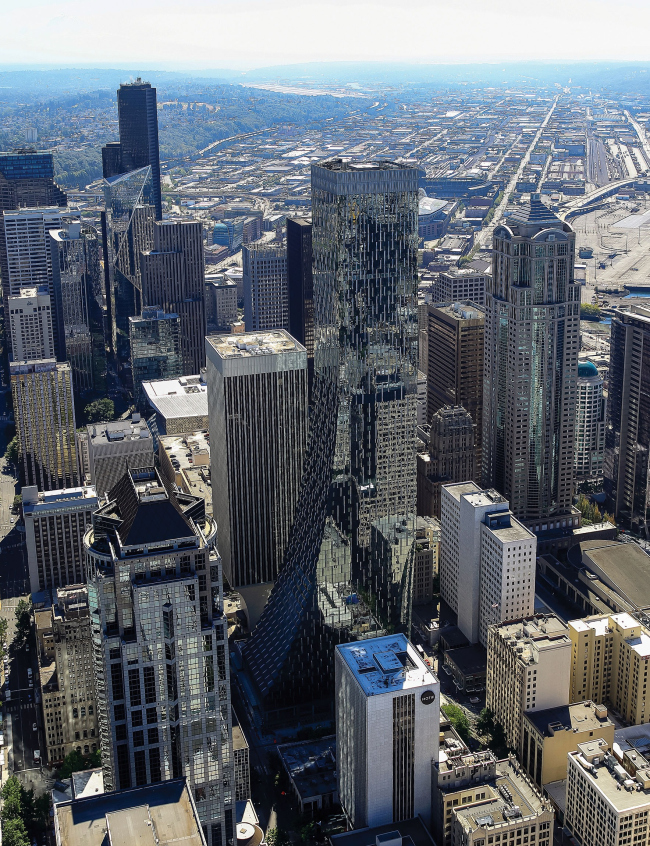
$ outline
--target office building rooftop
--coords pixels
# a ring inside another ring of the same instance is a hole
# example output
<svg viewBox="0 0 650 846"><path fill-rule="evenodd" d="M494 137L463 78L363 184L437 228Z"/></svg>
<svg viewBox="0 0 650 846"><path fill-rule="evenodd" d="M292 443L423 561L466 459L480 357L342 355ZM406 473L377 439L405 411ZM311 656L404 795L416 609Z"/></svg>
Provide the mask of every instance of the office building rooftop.
<svg viewBox="0 0 650 846"><path fill-rule="evenodd" d="M208 336L207 341L222 359L233 358L245 358L254 356L278 354L295 351L306 351L304 347L285 330L268 331L238 334L236 335L228 334Z"/></svg>
<svg viewBox="0 0 650 846"><path fill-rule="evenodd" d="M178 779L127 790L80 797L54 805L54 821L57 846L156 846L206 846L194 803L184 780Z"/></svg>
<svg viewBox="0 0 650 846"><path fill-rule="evenodd" d="M135 413L129 419L89 425L87 431L93 448L125 440L138 440L151 438L151 434L144 420L141 419L139 414Z"/></svg>
<svg viewBox="0 0 650 846"><path fill-rule="evenodd" d="M338 650L367 696L376 695L419 687L424 685L437 683L435 676L421 658L416 650L402 633L339 646Z"/></svg>
<svg viewBox="0 0 650 846"><path fill-rule="evenodd" d="M167 419L186 417L207 417L208 411L207 386L200 375L192 375L169 380L144 381L142 386L150 405L163 417Z"/></svg>
<svg viewBox="0 0 650 846"><path fill-rule="evenodd" d="M536 711L532 710L525 712L526 717L537 729L542 735L550 737L562 731L573 732L597 731L614 724L608 719L607 709L601 705L596 705L589 701Z"/></svg>

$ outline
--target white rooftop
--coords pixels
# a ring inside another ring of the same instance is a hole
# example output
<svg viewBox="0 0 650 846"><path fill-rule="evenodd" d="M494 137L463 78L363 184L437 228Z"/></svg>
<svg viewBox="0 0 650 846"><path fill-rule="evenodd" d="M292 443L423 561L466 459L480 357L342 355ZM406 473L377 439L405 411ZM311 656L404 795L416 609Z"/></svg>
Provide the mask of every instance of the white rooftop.
<svg viewBox="0 0 650 846"><path fill-rule="evenodd" d="M166 380L144 381L142 385L150 405L166 419L188 416L207 416L208 412L207 387L206 383L202 381L200 375L182 377L178 379Z"/></svg>
<svg viewBox="0 0 650 846"><path fill-rule="evenodd" d="M338 646L337 649L366 694L370 696L417 688L438 683L435 676L403 634L396 634Z"/></svg>

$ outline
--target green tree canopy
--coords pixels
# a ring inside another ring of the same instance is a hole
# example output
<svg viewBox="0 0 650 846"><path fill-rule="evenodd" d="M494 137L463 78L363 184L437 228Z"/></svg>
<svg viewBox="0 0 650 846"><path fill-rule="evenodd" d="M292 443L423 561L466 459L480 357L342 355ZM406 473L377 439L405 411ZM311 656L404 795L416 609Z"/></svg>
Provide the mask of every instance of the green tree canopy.
<svg viewBox="0 0 650 846"><path fill-rule="evenodd" d="M20 599L15 609L15 615L17 623L17 634L20 640L26 637L29 631L31 623L31 605L30 601L24 599Z"/></svg>
<svg viewBox="0 0 650 846"><path fill-rule="evenodd" d="M84 756L79 752L75 750L66 756L58 772L58 778L68 778L75 772L96 768L101 766L101 754L99 750L88 756Z"/></svg>
<svg viewBox="0 0 650 846"><path fill-rule="evenodd" d="M442 707L442 711L449 720L461 739L467 744L470 737L470 725L469 720L463 709L456 705L450 703Z"/></svg>
<svg viewBox="0 0 650 846"><path fill-rule="evenodd" d="M19 460L19 444L17 435L16 434L7 446L5 454L6 459L13 464L17 464Z"/></svg>
<svg viewBox="0 0 650 846"><path fill-rule="evenodd" d="M91 423L112 421L115 416L114 402L108 398L104 398L93 401L84 408L84 415L87 423Z"/></svg>

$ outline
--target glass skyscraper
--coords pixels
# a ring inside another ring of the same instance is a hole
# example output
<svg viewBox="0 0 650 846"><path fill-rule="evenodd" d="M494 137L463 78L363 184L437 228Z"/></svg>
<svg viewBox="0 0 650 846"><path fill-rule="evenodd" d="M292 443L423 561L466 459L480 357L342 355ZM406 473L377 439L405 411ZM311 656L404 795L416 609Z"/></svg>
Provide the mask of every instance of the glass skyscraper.
<svg viewBox="0 0 650 846"><path fill-rule="evenodd" d="M147 398L141 386L144 381L163 379L175 379L183 375L181 347L181 328L179 315L175 313L168 313L154 306L143 308L141 317L133 317L129 319L134 402L137 407L147 407Z"/></svg>
<svg viewBox="0 0 650 846"><path fill-rule="evenodd" d="M70 361L75 392L81 395L93 391L104 393L106 384L106 347L104 331L103 308L104 295L101 276L98 233L94 227L74 221L59 229L50 230L50 240L57 335L61 340L58 359Z"/></svg>
<svg viewBox="0 0 650 846"><path fill-rule="evenodd" d="M103 176L107 178L137 170L147 166L151 166L153 203L157 220L162 219L156 91L150 84L138 78L134 83L121 84L117 94L119 132L120 142L111 142L102 149L103 169Z"/></svg>
<svg viewBox="0 0 650 846"><path fill-rule="evenodd" d="M483 487L494 487L509 500L511 511L536 532L573 525L572 505L576 390L579 337L580 287L574 282L575 234L570 225L557 218L534 193L528 206L518 210L493 232L493 274L489 279L486 294L483 421Z"/></svg>
<svg viewBox="0 0 650 846"><path fill-rule="evenodd" d="M363 600L371 579L369 552L371 523L381 517L416 512L416 387L418 351L417 296L418 196L417 169L390 162L350 163L336 160L312 166L314 357L314 376L309 438L302 489L284 563L266 609L243 654L264 710L299 706L320 700L330 706L333 692L333 648L336 643L376 634L377 626Z"/></svg>
<svg viewBox="0 0 650 846"><path fill-rule="evenodd" d="M111 348L120 361L127 361L129 357L129 317L140 315L142 303L142 287L140 265L140 253L152 248L155 215L151 167L147 166L124 174L104 179L105 210L102 214L107 314L108 324L111 328Z"/></svg>

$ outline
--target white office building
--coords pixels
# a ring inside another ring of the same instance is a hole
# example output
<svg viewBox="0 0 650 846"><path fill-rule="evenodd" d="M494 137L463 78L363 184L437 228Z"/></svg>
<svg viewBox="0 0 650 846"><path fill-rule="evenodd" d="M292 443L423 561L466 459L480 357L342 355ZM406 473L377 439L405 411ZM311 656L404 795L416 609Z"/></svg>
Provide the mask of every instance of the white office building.
<svg viewBox="0 0 650 846"><path fill-rule="evenodd" d="M483 490L473 482L443 485L441 491L441 542L440 573L441 595L458 616L458 626L469 642L487 645L489 625L528 616L534 613L536 537L512 515L507 501L494 490Z"/></svg>
<svg viewBox="0 0 650 846"><path fill-rule="evenodd" d="M432 764L439 759L440 687L438 680L402 633L338 646L335 651L335 706L336 712L338 791L343 809L353 828L373 827L407 820L419 815L428 827L431 819Z"/></svg>
<svg viewBox="0 0 650 846"><path fill-rule="evenodd" d="M577 750L568 754L565 826L581 846L648 846L650 842L650 772L646 755L631 750L631 754L626 753L620 743L614 742L612 750L604 740L596 735L592 739L577 745Z"/></svg>
<svg viewBox="0 0 650 846"><path fill-rule="evenodd" d="M43 492L39 492L36 486L22 487L22 505L29 570L30 592L50 590L54 599L56 589L85 582L83 537L90 525L92 514L98 507L98 499L93 486L79 487Z"/></svg>
<svg viewBox="0 0 650 846"><path fill-rule="evenodd" d="M50 295L46 286L19 289L18 295L8 297L8 311L11 340L12 360L23 361L56 358L55 351L52 312Z"/></svg>
<svg viewBox="0 0 650 846"><path fill-rule="evenodd" d="M11 295L18 295L21 287L30 287L36 285L47 285L51 293L52 279L52 263L49 230L61 228L64 220L70 216L66 210L57 207L47 208L23 208L13 211L4 211L4 231L6 242L8 269L8 287Z"/></svg>

